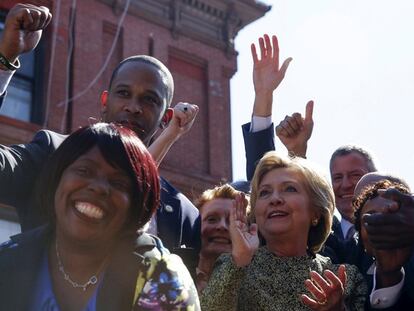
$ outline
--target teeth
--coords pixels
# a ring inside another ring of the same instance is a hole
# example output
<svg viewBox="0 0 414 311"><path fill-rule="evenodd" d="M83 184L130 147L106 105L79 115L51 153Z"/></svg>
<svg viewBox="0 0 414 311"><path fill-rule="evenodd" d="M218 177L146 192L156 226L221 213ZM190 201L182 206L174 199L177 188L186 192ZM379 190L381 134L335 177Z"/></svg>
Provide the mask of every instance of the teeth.
<svg viewBox="0 0 414 311"><path fill-rule="evenodd" d="M104 214L101 208L86 202L76 202L75 204L75 208L81 213L91 218L98 219L102 219Z"/></svg>
<svg viewBox="0 0 414 311"><path fill-rule="evenodd" d="M282 216L284 216L288 214L284 212L271 212L273 213L269 214L269 217Z"/></svg>

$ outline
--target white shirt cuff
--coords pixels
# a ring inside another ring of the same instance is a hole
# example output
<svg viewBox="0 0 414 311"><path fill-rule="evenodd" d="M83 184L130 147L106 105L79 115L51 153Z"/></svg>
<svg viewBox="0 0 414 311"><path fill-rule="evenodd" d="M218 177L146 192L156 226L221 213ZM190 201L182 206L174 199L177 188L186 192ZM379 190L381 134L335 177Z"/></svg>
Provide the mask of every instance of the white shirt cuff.
<svg viewBox="0 0 414 311"><path fill-rule="evenodd" d="M15 71L11 71L1 70L0 68L0 96L3 95L6 90L11 79Z"/></svg>
<svg viewBox="0 0 414 311"><path fill-rule="evenodd" d="M272 123L272 117L271 115L267 117L261 117L253 115L252 116L250 131L251 132L259 132L259 131L267 129Z"/></svg>
<svg viewBox="0 0 414 311"><path fill-rule="evenodd" d="M400 296L403 286L405 278L405 273L404 268L401 268L402 276L401 281L397 284L393 286L379 289L376 290L376 269L375 267L373 277L373 287L372 291L370 295L370 303L372 308L377 309L383 309L388 308L392 306L396 303Z"/></svg>

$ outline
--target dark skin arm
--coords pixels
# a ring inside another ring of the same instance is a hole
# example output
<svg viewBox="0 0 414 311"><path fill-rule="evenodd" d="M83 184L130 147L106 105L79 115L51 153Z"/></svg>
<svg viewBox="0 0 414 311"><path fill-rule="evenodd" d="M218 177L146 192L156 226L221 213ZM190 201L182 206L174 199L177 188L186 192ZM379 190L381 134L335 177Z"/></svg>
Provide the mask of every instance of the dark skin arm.
<svg viewBox="0 0 414 311"><path fill-rule="evenodd" d="M382 196L393 201L394 202L387 207L389 213L378 213L369 215L367 214L363 215L363 222L368 234L369 239L374 248L378 250L385 249L391 249L411 247L414 245L414 197L411 195L403 194L397 190L392 188L385 191L381 191Z"/></svg>
<svg viewBox="0 0 414 311"><path fill-rule="evenodd" d="M43 31L51 21L52 16L47 7L28 4L16 4L9 12L6 18L5 27L0 42L0 53L9 60L9 62L14 63L19 56L34 49L40 41ZM0 69L7 69L2 67Z"/></svg>

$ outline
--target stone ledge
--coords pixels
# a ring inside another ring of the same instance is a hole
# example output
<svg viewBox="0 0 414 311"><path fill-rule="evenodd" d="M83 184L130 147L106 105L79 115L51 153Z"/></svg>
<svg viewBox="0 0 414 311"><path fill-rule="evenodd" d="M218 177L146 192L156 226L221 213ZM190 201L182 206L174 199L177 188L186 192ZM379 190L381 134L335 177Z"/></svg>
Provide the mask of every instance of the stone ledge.
<svg viewBox="0 0 414 311"><path fill-rule="evenodd" d="M263 16L272 8L261 2L253 0L141 0L132 0L129 10L130 14L144 19L162 26L170 30L174 38L184 35L225 51L229 56L234 55L234 39L239 31L244 27ZM112 7L116 15L121 13L126 0L98 0Z"/></svg>

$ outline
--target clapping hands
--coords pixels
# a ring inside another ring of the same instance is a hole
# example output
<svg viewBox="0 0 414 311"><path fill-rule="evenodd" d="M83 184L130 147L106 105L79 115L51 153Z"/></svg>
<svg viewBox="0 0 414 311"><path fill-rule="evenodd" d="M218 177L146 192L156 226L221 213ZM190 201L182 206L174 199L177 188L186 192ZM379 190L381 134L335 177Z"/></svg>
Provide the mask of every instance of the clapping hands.
<svg viewBox="0 0 414 311"><path fill-rule="evenodd" d="M305 282L306 287L312 295L312 298L305 294L302 295L302 299L303 303L313 310L324 311L342 311L345 309L344 300L344 290L347 278L346 273L345 266L341 265L338 270L338 275L335 275L331 270L325 270L322 277L317 271L311 271L310 274L311 279L307 279Z"/></svg>

